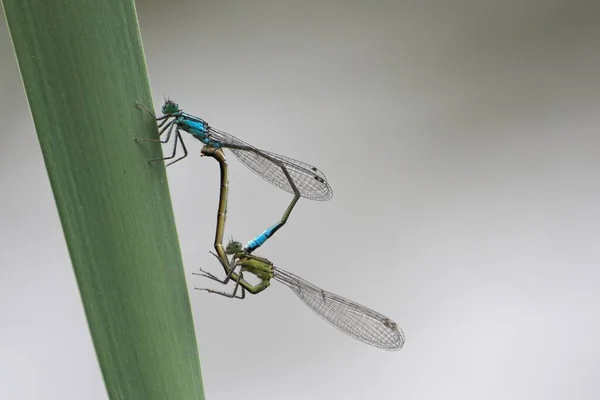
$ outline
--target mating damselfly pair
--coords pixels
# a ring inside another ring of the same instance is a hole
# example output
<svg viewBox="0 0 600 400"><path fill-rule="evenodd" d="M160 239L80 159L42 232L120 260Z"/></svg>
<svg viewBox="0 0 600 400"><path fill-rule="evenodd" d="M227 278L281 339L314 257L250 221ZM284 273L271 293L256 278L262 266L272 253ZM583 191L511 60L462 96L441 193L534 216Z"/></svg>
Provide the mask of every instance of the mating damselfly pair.
<svg viewBox="0 0 600 400"><path fill-rule="evenodd" d="M226 285L232 280L236 283L231 293L201 288L197 289L231 298L244 299L246 291L256 295L269 287L272 279L290 288L303 302L323 319L341 331L354 338L370 345L387 350L400 350L404 343L404 334L394 321L364 306L322 289L298 276L274 266L268 259L251 254L285 224L293 208L300 197L316 200L329 200L332 196L332 191L323 173L309 164L256 148L227 133L213 128L205 120L186 113L174 101L166 100L162 108L163 115L155 119L159 122L159 137L166 132L166 139L144 139L167 144L174 132L175 144L171 156L149 161L169 160L175 158L178 143L183 147L184 155L166 165L172 164L187 156L187 150L181 136L181 131L188 132L203 143L202 155L213 157L220 164L220 190L214 246L216 253L212 253L219 261L225 272L224 280L200 268L200 275ZM267 181L283 190L294 194L294 198L288 207L281 220L253 239L245 246L233 240L224 248L223 243L228 195L228 167L222 148L229 148L243 164ZM261 281L254 286L243 277L245 272L255 276ZM150 110L142 106L153 116Z"/></svg>

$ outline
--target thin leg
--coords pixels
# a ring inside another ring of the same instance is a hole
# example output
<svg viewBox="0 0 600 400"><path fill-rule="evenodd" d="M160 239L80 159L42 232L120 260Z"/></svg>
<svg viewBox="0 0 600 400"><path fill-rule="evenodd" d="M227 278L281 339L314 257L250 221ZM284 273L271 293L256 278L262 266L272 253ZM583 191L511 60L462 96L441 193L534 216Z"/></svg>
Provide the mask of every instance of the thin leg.
<svg viewBox="0 0 600 400"><path fill-rule="evenodd" d="M234 274L235 268L236 266L229 263L226 264L216 253L211 252L209 253L215 256L225 269L230 271L223 280L220 279L214 275L200 268L201 273L194 273L192 274L205 277L213 280L225 285L228 283L231 278Z"/></svg>
<svg viewBox="0 0 600 400"><path fill-rule="evenodd" d="M215 256L222 265L226 271L229 271L226 276L225 280L226 281L222 283L227 283L231 278L234 274L234 273L236 266L232 257L232 261L227 263L224 262L221 257L216 254L212 252L209 252L214 256ZM240 272L241 274L241 269Z"/></svg>
<svg viewBox="0 0 600 400"><path fill-rule="evenodd" d="M228 293L220 291L216 291L211 289L197 288L194 289L201 290L231 298L237 298L244 299L246 290L252 294L256 294L261 292L270 286L270 279L263 279L260 283L256 285L252 285L243 279L243 275L242 271L244 270L243 265L236 280L236 285L234 289L233 293ZM242 288L242 296L240 297L235 296L238 286Z"/></svg>
<svg viewBox="0 0 600 400"><path fill-rule="evenodd" d="M176 131L174 144L172 154L169 156L161 158L152 159L148 160L148 163L151 163L157 161L162 161L172 159L175 157L177 148L177 145L180 140L181 139L178 131Z"/></svg>
<svg viewBox="0 0 600 400"><path fill-rule="evenodd" d="M163 135L166 130L168 129L166 138L164 140L158 139L147 139L137 138L133 141L139 142L137 141L141 141L158 142L164 144L168 142L170 139L172 132L176 125L174 120L172 121L171 121L166 125L159 131L159 138Z"/></svg>
<svg viewBox="0 0 600 400"><path fill-rule="evenodd" d="M242 288L242 299L245 295L245 290L252 294L256 294L261 292L270 286L270 279L262 279L260 283L256 285L251 284L243 278L243 271L246 269L242 263L239 274L235 275L231 275L234 280L235 278L236 284L232 295L225 292L220 291L216 291L209 289L202 289L209 292L223 295L227 297L234 297L238 287Z"/></svg>
<svg viewBox="0 0 600 400"><path fill-rule="evenodd" d="M239 283L247 289L253 286L243 278L242 269L241 267L239 274L235 273L236 264L233 258L231 262L225 263L216 253L209 252L217 258L227 272L228 271L226 276L223 280L217 279L219 278L213 279L223 284L226 284L232 279ZM208 275L215 276L211 274L204 271L202 271Z"/></svg>
<svg viewBox="0 0 600 400"><path fill-rule="evenodd" d="M180 134L179 129L180 128L176 128L177 136L179 139L179 141L184 152L184 155L178 159L175 160L171 162L166 165L167 167L187 157L188 153L184 142Z"/></svg>
<svg viewBox="0 0 600 400"><path fill-rule="evenodd" d="M164 120L170 116L167 115L160 117L157 118L153 111L151 110L147 107L136 100L136 106L137 106L144 109L145 110L154 118L158 121Z"/></svg>
<svg viewBox="0 0 600 400"><path fill-rule="evenodd" d="M163 121L158 124L158 127L159 129L163 127L168 121L168 116L163 116L166 117ZM159 121L164 117L160 117L162 118L157 119L157 121Z"/></svg>
<svg viewBox="0 0 600 400"><path fill-rule="evenodd" d="M154 142L167 143L170 139L173 128L173 124L175 124L175 119L170 121L169 122L170 115L164 115L157 118L153 112L148 108L144 105L136 101L136 105L141 108L148 112L156 121L163 121L158 124L159 132L159 139L168 128L167 136L165 140L155 139L136 139L133 141L149 141Z"/></svg>
<svg viewBox="0 0 600 400"><path fill-rule="evenodd" d="M217 254L211 252L219 261L222 265L226 271L229 271L224 279L220 279L214 275L200 268L200 273L194 272L191 274L195 275L205 277L225 285L232 279L236 281L236 286L240 285L244 288L250 288L254 285L251 284L243 278L242 269L240 269L240 273L235 273L236 264L232 261L227 260L227 262L223 261Z"/></svg>
<svg viewBox="0 0 600 400"><path fill-rule="evenodd" d="M221 291L216 291L211 289L194 287L195 290L204 291L208 292L209 293L220 295L225 297L239 299L244 299L245 297L245 291L243 287L241 288L241 292L242 294L238 296L235 292L237 290L237 286L236 284L236 288L233 293L229 293Z"/></svg>
<svg viewBox="0 0 600 400"><path fill-rule="evenodd" d="M199 272L192 272L192 275L200 276L206 278L213 280L222 284L224 284L228 283L228 280L222 280L217 277L209 272L201 268L199 268Z"/></svg>
<svg viewBox="0 0 600 400"><path fill-rule="evenodd" d="M226 297L231 298L244 299L245 297L245 290L244 285L240 286L240 282L241 278L243 281L243 275L241 271L240 273L237 277L236 284L232 293L228 293L223 291L218 291L210 289L205 288L201 288L195 287L196 290L206 291L206 292L220 295ZM241 288L241 295L239 296L236 295L238 288Z"/></svg>
<svg viewBox="0 0 600 400"><path fill-rule="evenodd" d="M180 133L179 128L172 124L171 129L175 128L175 142L173 148L172 154L166 157L153 159L149 160L148 163L151 163L157 161L163 161L172 159L175 157L178 143L180 143L182 148L184 152L183 156L165 165L168 166L173 164L187 157L188 152ZM146 139L144 140L151 141L158 141L160 140ZM161 141L160 141L162 143L166 143Z"/></svg>

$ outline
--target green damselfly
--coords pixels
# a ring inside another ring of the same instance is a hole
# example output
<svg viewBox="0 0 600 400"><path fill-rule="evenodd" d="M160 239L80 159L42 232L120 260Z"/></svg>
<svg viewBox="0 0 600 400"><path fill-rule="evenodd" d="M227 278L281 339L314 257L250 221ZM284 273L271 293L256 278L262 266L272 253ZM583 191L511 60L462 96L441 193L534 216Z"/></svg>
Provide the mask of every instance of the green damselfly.
<svg viewBox="0 0 600 400"><path fill-rule="evenodd" d="M321 289L315 285L289 272L276 267L268 259L255 256L244 250L240 242L232 241L224 248L222 242L225 227L226 207L228 195L227 164L223 151L206 145L202 150L203 154L214 158L220 163L221 177L221 188L214 247L217 253L212 253L220 262L226 273L225 279L221 279L210 273L201 269L199 273L193 273L226 285L231 279L236 283L232 293L196 287L196 289L232 298L244 299L246 291L256 295L269 287L272 279L288 287L309 307L323 319L344 333L358 340L373 346L387 350L400 350L404 344L404 334L395 322L381 314L345 298ZM260 283L253 285L244 278L245 271L260 279Z"/></svg>

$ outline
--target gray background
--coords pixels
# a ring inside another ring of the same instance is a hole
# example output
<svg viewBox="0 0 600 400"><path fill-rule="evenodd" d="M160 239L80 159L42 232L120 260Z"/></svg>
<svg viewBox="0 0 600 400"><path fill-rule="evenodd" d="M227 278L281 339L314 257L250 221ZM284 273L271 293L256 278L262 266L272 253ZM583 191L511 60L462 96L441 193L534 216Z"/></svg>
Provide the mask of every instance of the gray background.
<svg viewBox="0 0 600 400"><path fill-rule="evenodd" d="M275 285L266 292L242 302L191 292L207 398L214 399L595 399L600 398L599 300L599 181L600 31L598 3L579 1L400 1L321 1L137 2L156 107L165 94L216 126L255 145L314 164L325 172L336 193L326 204L301 200L288 225L257 253L323 287L377 309L398 322L408 337L403 351L396 353L383 352L345 337L312 314L287 288ZM0 177L3 189L0 199L0 399L106 399L53 199L5 24L0 29L0 119L3 123L0 147ZM201 146L188 140L192 156L167 170L190 288L209 284L190 274L198 267L221 271L210 254L218 184L217 163L196 156ZM231 193L227 233L245 242L278 219L291 197L254 176L231 155Z"/></svg>

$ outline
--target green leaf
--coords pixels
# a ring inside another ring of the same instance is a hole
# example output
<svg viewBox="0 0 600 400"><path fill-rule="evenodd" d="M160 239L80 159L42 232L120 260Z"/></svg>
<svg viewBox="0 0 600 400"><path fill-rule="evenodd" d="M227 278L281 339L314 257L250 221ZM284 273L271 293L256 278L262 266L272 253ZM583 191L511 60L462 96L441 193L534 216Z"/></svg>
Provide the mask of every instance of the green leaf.
<svg viewBox="0 0 600 400"><path fill-rule="evenodd" d="M136 100L152 108L149 84L134 3L130 0L64 0L57 2L26 0L2 0L18 62L76 277L91 334L110 399L204 399L203 389L193 322L164 166L161 162L148 164L147 159L161 157L160 145L154 143L135 143L134 138L156 138L156 123L149 114L134 105Z"/></svg>

